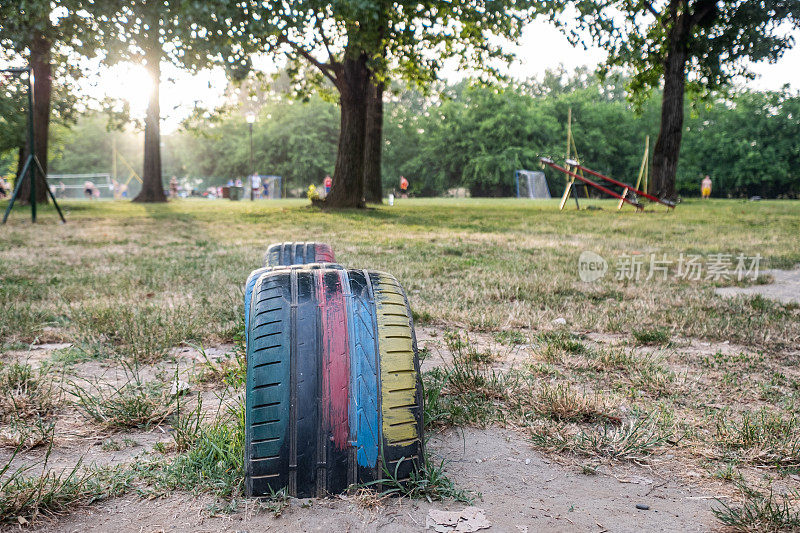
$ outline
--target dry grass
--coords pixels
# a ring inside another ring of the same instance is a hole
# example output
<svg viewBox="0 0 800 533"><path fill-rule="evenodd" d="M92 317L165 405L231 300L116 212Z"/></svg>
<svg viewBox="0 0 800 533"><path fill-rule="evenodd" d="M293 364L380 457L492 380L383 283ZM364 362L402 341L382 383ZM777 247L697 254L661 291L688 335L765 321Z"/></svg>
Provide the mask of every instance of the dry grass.
<svg viewBox="0 0 800 533"><path fill-rule="evenodd" d="M606 422L620 424L622 420L617 416L613 415L606 399L598 394L591 395L575 391L567 383L554 384L544 384L539 388L533 400L533 406L537 414L544 417L564 422Z"/></svg>
<svg viewBox="0 0 800 533"><path fill-rule="evenodd" d="M653 418L649 418L628 420L620 425L607 424L584 427L573 425L534 425L531 429L531 437L535 445L550 452L557 453L566 452L583 456L604 458L645 463L649 462L650 456L664 448L668 444L672 435L664 431Z"/></svg>
<svg viewBox="0 0 800 533"><path fill-rule="evenodd" d="M714 295L713 287L738 283L675 280L636 283L616 280L613 272L594 284L579 282L576 259L584 249L601 254L613 265L622 255L739 253L763 256L762 267L789 268L800 262L800 202L685 202L675 212L617 213L610 202L591 202L603 211L558 212L555 203L496 200L414 200L367 211L319 212L293 201L248 203L180 201L154 207L114 202L65 202L70 223L61 227L47 208L37 226L30 226L20 210L0 234L0 357L13 350L27 350L30 343L71 342L76 345L54 355L77 373L72 406L64 404L57 372L5 365L0 371L0 437L9 446L52 443L52 423L82 412L93 429L123 441L130 428L169 423L175 441L169 454L137 468L143 491L205 490L234 499L241 489L241 419L208 419L201 414L202 402L180 404L169 392L172 375L115 382L93 379L86 369L121 364L172 364L173 348L184 344L207 345L240 341L242 285L270 242L313 238L330 242L342 264L392 272L408 290L417 324L460 333L439 336L453 361L425 373L426 421L431 425L505 425L522 429L542 451L612 461L652 462L653 456L668 452L684 468L708 472L703 482L727 485L761 478L765 469L780 482L800 471L796 453L800 407L800 307L756 298L723 299ZM109 478L54 478L45 472L0 495L10 502L34 485L54 498L9 513L24 516L61 512L84 501L84 494L112 494ZM241 348L228 358L207 358L196 366L191 382L194 388L242 388ZM781 518L780 502L742 496L744 515L729 514L740 523ZM456 494L441 478L444 470L434 465L414 490ZM506 359L514 352L518 364L509 370Z"/></svg>
<svg viewBox="0 0 800 533"><path fill-rule="evenodd" d="M126 379L121 383L104 380L100 378L71 381L69 393L73 396L75 405L85 417L109 429L148 428L161 423L176 410L181 390L171 391L168 383L161 379L145 379L140 372L139 366L122 360L122 366Z"/></svg>
<svg viewBox="0 0 800 533"><path fill-rule="evenodd" d="M127 488L131 478L130 474L119 468L84 468L80 462L69 469L52 469L47 466L52 448L48 452L41 464L12 468L12 463L16 453L4 464L0 466L0 524L12 524L18 528L36 523L42 518L51 518L64 514L70 510L123 493ZM32 472L36 468L40 468L40 474Z"/></svg>
<svg viewBox="0 0 800 533"><path fill-rule="evenodd" d="M6 423L10 421L34 417L47 418L53 415L61 400L62 394L61 388L53 382L52 373L43 368L35 369L29 363L14 362L7 364L0 363L0 421Z"/></svg>
<svg viewBox="0 0 800 533"><path fill-rule="evenodd" d="M0 428L0 446L14 448L29 449L48 444L52 441L56 412L62 402L63 390L58 382L53 380L59 376L53 369L41 368L33 368L29 363L14 362L6 364L0 363Z"/></svg>
<svg viewBox="0 0 800 533"><path fill-rule="evenodd" d="M389 495L379 493L375 490L364 486L355 488L350 496L357 504L360 508L368 510L374 510L380 508L389 497Z"/></svg>
<svg viewBox="0 0 800 533"><path fill-rule="evenodd" d="M505 200L417 200L363 212L319 213L293 201L248 203L178 201L156 207L113 202L94 203L66 202L72 224L58 226L47 209L39 226L30 227L21 211L0 236L0 261L5 267L0 276L0 304L10 319L0 324L0 336L6 343L85 339L99 345L99 349L156 358L181 341L209 342L231 341L238 325L242 281L259 262L268 242L303 239L310 235L331 243L342 263L393 272L411 293L417 317L474 330L538 330L561 316L572 330L626 333L662 329L674 334L760 346L789 346L800 334L796 311L779 305L756 310L747 300L725 300L711 296L712 284L671 279L666 282L621 283L611 275L589 286L577 279L577 258L582 250L594 250L613 263L625 252L664 253L676 260L681 253L758 253L765 258L762 266L787 268L800 261L800 249L794 244L800 205L789 202L765 202L744 205L734 202L683 203L673 214L654 211L645 215L611 210L592 212L558 211L554 202L524 202ZM122 329L117 335L109 326L118 321ZM754 230L769 220L769 231ZM141 319L156 325L139 329ZM606 208L612 203L593 202Z"/></svg>
<svg viewBox="0 0 800 533"><path fill-rule="evenodd" d="M756 412L744 412L738 420L733 420L725 413L721 413L717 422L716 433L717 444L721 449L721 453L729 459L752 464L780 468L800 468L800 420L792 415L790 419L763 409Z"/></svg>

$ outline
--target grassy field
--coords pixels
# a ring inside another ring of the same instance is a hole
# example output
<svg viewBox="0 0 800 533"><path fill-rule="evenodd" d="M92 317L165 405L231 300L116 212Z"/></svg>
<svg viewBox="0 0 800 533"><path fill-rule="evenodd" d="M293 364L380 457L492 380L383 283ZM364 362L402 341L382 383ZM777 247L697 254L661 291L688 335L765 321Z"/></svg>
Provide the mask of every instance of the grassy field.
<svg viewBox="0 0 800 533"><path fill-rule="evenodd" d="M720 510L720 518L734 525L800 521L785 498L771 495L793 488L800 469L800 311L796 304L781 304L759 297L720 298L715 287L770 282L767 275L750 282L729 279L682 280L677 273L680 256L699 255L707 268L715 254L761 256L760 268L790 269L800 262L800 202L685 201L673 213L654 208L644 213L618 212L613 202L593 201L594 210L558 212L556 201L469 200L401 200L393 207L330 213L309 209L303 201L256 202L178 201L154 207L114 202L65 202L68 224L59 225L52 210L45 210L36 226L30 225L27 210L18 208L0 232L0 352L0 388L18 400L0 405L7 449L23 444L21 454L52 442L48 428L77 413L115 435L119 429L170 423L179 437L164 458L175 471L102 471L68 489L79 494L65 502L86 502L95 494L114 495L132 484L176 491L188 470L208 467L192 459L198 447L222 440L229 445L227 460L236 463L236 413L209 424L181 415L167 389L172 377L159 365L173 361L176 346L233 344L241 332L242 286L248 273L259 265L268 243L290 240L329 241L341 264L390 271L406 286L418 326L432 330L447 361L425 373L429 426L502 424L524 431L538 449L583 460L589 472L601 461L645 461L668 454L676 469L696 468L706 481L730 487L746 506ZM240 387L235 358L204 364L189 380L194 389ZM76 385L82 364L95 361L111 362L133 378L110 390L108 384ZM577 260L583 251L594 251L609 262L609 274L592 284L579 280ZM641 280L617 279L617 268L633 257L644 261ZM46 342L72 345L53 350L44 362L29 363L23 354ZM651 255L671 263L666 278L646 279ZM162 369L161 380L139 377L144 367ZM525 355L510 366L504 358L515 346ZM227 493L240 481L225 470ZM0 515L5 509L8 487L0 491ZM7 516L25 516L30 510L7 509Z"/></svg>

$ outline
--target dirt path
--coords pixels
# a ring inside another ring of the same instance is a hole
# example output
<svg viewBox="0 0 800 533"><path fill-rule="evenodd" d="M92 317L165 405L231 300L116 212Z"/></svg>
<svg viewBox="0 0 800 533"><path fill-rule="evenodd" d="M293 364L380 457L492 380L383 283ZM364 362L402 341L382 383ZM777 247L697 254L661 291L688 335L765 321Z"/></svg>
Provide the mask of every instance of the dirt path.
<svg viewBox="0 0 800 533"><path fill-rule="evenodd" d="M722 296L733 297L741 295L753 296L758 295L783 303L800 303L800 267L793 270L767 270L762 273L773 277L773 283L762 285L757 285L746 287L726 287L716 289L716 293Z"/></svg>
<svg viewBox="0 0 800 533"><path fill-rule="evenodd" d="M473 504L484 510L492 531L708 531L714 527L710 495L690 488L673 479L662 478L647 469L636 467L618 467L593 475L581 474L579 467L557 464L532 449L523 436L511 430L489 429L452 430L432 438L429 445L434 457L446 457L448 474L459 487L482 493ZM130 495L79 511L56 522L41 525L38 531L57 532L95 531L112 532L278 531L295 532L318 531L374 531L391 532L424 531L430 509L459 510L466 506L449 502L423 502L391 499L375 510L363 509L354 499L294 500L279 518L253 508L253 504L231 515L212 517L209 512L210 498L174 495L164 499L149 501ZM636 504L648 505L650 510L638 510Z"/></svg>

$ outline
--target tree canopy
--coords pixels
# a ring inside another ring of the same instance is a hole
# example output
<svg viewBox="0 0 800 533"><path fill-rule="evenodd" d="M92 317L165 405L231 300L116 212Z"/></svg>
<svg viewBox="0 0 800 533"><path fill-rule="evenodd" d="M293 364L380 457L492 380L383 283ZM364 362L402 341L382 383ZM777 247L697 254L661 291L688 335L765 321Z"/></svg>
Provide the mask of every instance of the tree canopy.
<svg viewBox="0 0 800 533"><path fill-rule="evenodd" d="M564 157L567 115L572 109L573 131L580 158L589 166L623 181L635 181L643 151L645 136L658 132L659 106L657 99L646 102L638 115L622 90L628 79L612 75L601 81L582 69L574 73L550 72L539 81L495 87L466 82L446 88L442 99L432 98L412 89L401 91L387 103L383 167L383 192L397 188L401 174L410 180L412 195L444 195L451 189L463 188L474 195L513 196L515 169L538 170L538 156ZM714 180L714 195L738 197L757 196L800 196L800 95L792 91L757 92L741 89L729 94L716 92L703 105L687 111L684 155L678 167L677 190L684 195L698 194L700 178L709 173ZM302 195L309 184L319 184L334 168L337 144L339 113L337 106L314 96L305 104L283 94L263 93L252 103L259 113L254 128L255 163L258 173L282 175L289 194ZM164 136L164 174L193 184L218 185L249 173L248 127L236 105L222 116L193 119L191 129ZM58 173L111 172L111 135L117 147L140 172L141 138L131 133L106 132L104 120L99 116L82 120L74 130L57 128L51 153L53 168ZM551 192L555 195L563 191L563 177L547 170Z"/></svg>
<svg viewBox="0 0 800 533"><path fill-rule="evenodd" d="M53 111L58 119L68 121L74 118L76 94L69 87L71 81L83 75L75 58L94 55L98 50L97 25L86 8L91 6L89 0L62 0L56 4L46 0L4 0L0 5L0 58L9 63L31 68L34 77L32 90L34 98L33 121L35 135L36 155L46 173L48 165L48 147L50 119ZM0 91L0 104L9 112L17 110L17 115L0 126L0 144L17 144L19 155L19 167L23 164L29 150L24 132L27 125L27 117L23 110L27 103L18 99L20 93L18 84L6 78ZM47 197L43 177L37 174L40 185L37 189L37 202L47 202ZM28 198L27 182L20 192L22 202ZM53 90L58 93L58 97L53 99ZM52 102L56 103L55 109L51 109ZM20 137L20 125L23 132Z"/></svg>
<svg viewBox="0 0 800 533"><path fill-rule="evenodd" d="M634 100L640 103L663 83L661 126L654 153L653 176L654 193L666 197L675 197L675 180L683 132L684 96L687 90L696 95L706 95L726 85L736 76L751 77L749 61L776 61L794 42L788 30L800 26L800 3L795 0L587 0L579 2L552 2L551 10L563 9L567 4L576 7L579 13L578 27L564 26L574 42L582 39L581 30L587 30L594 41L609 52L606 68L623 67L631 71L630 91Z"/></svg>
<svg viewBox="0 0 800 533"><path fill-rule="evenodd" d="M303 92L327 86L335 89L342 109L339 142L333 188L327 202L332 206L345 207L360 206L363 202L363 179L367 93L370 81L400 78L423 85L435 79L445 61L456 57L462 66L470 66L478 70L494 71L497 65L493 60L506 57L498 37L515 40L523 26L534 15L537 3L528 1L460 2L433 0L422 2L389 2L378 0L356 2L303 0L289 3L276 1L238 3L247 16L251 50L285 55L288 59L288 71L296 82L296 88ZM242 13L231 17L239 21Z"/></svg>

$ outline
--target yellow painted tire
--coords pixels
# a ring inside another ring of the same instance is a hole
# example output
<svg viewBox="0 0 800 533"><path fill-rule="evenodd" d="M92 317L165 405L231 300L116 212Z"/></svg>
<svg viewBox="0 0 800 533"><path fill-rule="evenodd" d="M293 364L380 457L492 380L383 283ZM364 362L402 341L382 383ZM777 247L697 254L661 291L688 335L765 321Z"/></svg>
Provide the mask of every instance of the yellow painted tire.
<svg viewBox="0 0 800 533"><path fill-rule="evenodd" d="M416 339L410 308L403 288L393 276L384 273L369 272L374 295L380 365L381 422L383 437L383 450L381 456L384 471L382 477L389 475L400 480L406 479L423 462L423 396Z"/></svg>

